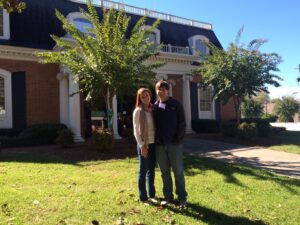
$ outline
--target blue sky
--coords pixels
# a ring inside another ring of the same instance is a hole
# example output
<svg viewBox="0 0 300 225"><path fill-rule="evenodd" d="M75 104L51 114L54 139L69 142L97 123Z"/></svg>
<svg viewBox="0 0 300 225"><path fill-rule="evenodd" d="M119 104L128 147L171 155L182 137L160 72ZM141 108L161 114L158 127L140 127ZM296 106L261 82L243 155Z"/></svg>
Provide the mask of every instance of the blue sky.
<svg viewBox="0 0 300 225"><path fill-rule="evenodd" d="M297 92L297 98L300 98L300 85L297 85L296 79L299 75L299 71L296 69L300 63L300 0L183 0L117 0L118 2L155 10L175 15L210 23L213 25L213 30L226 50L229 42L234 41L237 32L244 24L244 31L240 42L249 43L252 39L259 38L263 38L269 41L260 48L264 52L276 52L282 57L283 61L279 67L280 71L279 75L285 80L281 82L282 88L270 88L271 93L271 97L276 97Z"/></svg>

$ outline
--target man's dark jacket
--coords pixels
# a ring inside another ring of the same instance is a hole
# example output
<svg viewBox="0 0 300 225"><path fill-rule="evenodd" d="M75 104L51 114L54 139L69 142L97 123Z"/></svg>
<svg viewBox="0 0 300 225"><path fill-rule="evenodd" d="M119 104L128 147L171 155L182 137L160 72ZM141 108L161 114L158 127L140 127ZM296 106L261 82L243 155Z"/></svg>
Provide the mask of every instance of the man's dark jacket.
<svg viewBox="0 0 300 225"><path fill-rule="evenodd" d="M166 105L165 109L159 107L160 99L154 105L153 113L154 117L155 129L156 136L155 140L156 144L160 145L175 144L181 144L183 140L185 133L186 125L184 111L182 105L176 100L171 97L166 101L161 103L167 104Z"/></svg>

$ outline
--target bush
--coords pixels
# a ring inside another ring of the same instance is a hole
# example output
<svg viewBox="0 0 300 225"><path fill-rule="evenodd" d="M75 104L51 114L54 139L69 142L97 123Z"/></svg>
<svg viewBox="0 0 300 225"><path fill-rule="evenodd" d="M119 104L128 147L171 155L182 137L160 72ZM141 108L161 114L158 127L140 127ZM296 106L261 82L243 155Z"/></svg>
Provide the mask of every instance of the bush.
<svg viewBox="0 0 300 225"><path fill-rule="evenodd" d="M114 143L114 139L111 130L107 129L103 130L99 129L92 132L92 148L99 152L103 152L108 151L113 149Z"/></svg>
<svg viewBox="0 0 300 225"><path fill-rule="evenodd" d="M250 123L244 122L240 124L237 129L237 137L241 139L251 139L255 137L256 135L256 124L254 123Z"/></svg>
<svg viewBox="0 0 300 225"><path fill-rule="evenodd" d="M69 129L64 129L60 131L59 130L59 134L57 140L56 138L56 142L60 147L65 148L71 147L74 143L74 136L73 132Z"/></svg>
<svg viewBox="0 0 300 225"><path fill-rule="evenodd" d="M20 128L9 128L7 129L3 128L1 129L0 130L0 136L11 136L9 137L13 136L17 136L24 130Z"/></svg>
<svg viewBox="0 0 300 225"><path fill-rule="evenodd" d="M252 123L254 123L256 125L257 133L259 137L267 137L269 136L271 131L269 122L266 120L259 118L245 118L241 120L241 122L245 122L249 124Z"/></svg>
<svg viewBox="0 0 300 225"><path fill-rule="evenodd" d="M218 121L210 119L193 119L192 122L192 129L197 133L216 133L220 131L220 125Z"/></svg>
<svg viewBox="0 0 300 225"><path fill-rule="evenodd" d="M129 141L127 142L131 144L135 143L135 138L133 133L133 129L129 128L123 128L121 134L122 137L127 139Z"/></svg>
<svg viewBox="0 0 300 225"><path fill-rule="evenodd" d="M237 131L237 127L236 122L231 122L229 121L227 122L223 124L222 123L222 128L221 130L223 135L227 137L232 137L236 136Z"/></svg>
<svg viewBox="0 0 300 225"><path fill-rule="evenodd" d="M60 130L67 129L67 127L63 124L40 124L36 125L33 125L29 127L20 133L19 137L22 138L30 139L32 141L32 145L34 145L55 144L55 142L58 136Z"/></svg>
<svg viewBox="0 0 300 225"><path fill-rule="evenodd" d="M5 148L12 147L24 147L31 146L36 145L32 143L32 140L24 137L16 136L12 137L8 136L1 136L0 139L0 146Z"/></svg>
<svg viewBox="0 0 300 225"><path fill-rule="evenodd" d="M265 114L261 116L261 119L268 121L269 123L274 122L276 122L278 118L278 116L271 114Z"/></svg>

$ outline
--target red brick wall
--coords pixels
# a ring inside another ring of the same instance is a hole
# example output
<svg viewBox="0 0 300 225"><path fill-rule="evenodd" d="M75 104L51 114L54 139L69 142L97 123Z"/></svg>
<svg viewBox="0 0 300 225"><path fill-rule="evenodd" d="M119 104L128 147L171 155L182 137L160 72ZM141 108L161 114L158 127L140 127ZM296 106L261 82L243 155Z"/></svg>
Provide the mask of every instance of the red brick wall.
<svg viewBox="0 0 300 225"><path fill-rule="evenodd" d="M220 107L221 109L221 120L223 121L227 121L231 119L236 119L236 115L234 105L233 99L231 98L228 102L228 103L224 105L224 104L221 103Z"/></svg>
<svg viewBox="0 0 300 225"><path fill-rule="evenodd" d="M173 81L175 82L175 86L172 86L172 93L174 98L182 103L183 96L182 95L182 90L183 92L182 85L183 85L182 81L182 77L180 76L172 75L168 75L168 80L167 80L171 85Z"/></svg>
<svg viewBox="0 0 300 225"><path fill-rule="evenodd" d="M59 71L58 65L50 64L45 65L35 62L27 61L23 61L0 59L0 68L11 72L24 71L26 72L26 99L27 125L37 124L42 123L55 123L59 122L59 82L56 78L56 76Z"/></svg>

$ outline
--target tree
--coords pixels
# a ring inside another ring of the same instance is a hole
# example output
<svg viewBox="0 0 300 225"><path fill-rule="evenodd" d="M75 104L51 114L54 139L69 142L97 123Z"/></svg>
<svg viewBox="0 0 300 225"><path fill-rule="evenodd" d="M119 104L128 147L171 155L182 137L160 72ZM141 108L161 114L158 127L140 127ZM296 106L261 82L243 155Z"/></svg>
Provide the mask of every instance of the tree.
<svg viewBox="0 0 300 225"><path fill-rule="evenodd" d="M26 5L26 4L27 3L16 0L0 0L0 8L2 8L6 10L8 12L19 12L19 13L25 9Z"/></svg>
<svg viewBox="0 0 300 225"><path fill-rule="evenodd" d="M275 53L263 53L259 51L260 46L264 44L267 40L255 39L250 42L247 47L238 44L243 30L241 27L237 35L235 43L230 43L227 50L220 49L211 43L206 43L210 51L210 55L202 55L203 59L204 59L199 68L195 70L195 73L202 75L204 86L213 85L214 89L214 97L219 99L225 103L230 99L233 98L236 112L237 122L240 123L241 107L241 103L245 98L247 96L252 96L261 91L268 93L266 85L273 85L277 87L280 85L277 81L282 79L273 73L279 71L277 66L281 61L281 57Z"/></svg>
<svg viewBox="0 0 300 225"><path fill-rule="evenodd" d="M255 94L257 95L253 96L253 98L254 100L262 105L263 105L270 102L271 101L269 96L268 93L264 92L265 91L261 91L257 93Z"/></svg>
<svg viewBox="0 0 300 225"><path fill-rule="evenodd" d="M287 97L282 97L282 99L276 101L275 104L274 110L275 112L279 117L279 121L282 122L294 122L293 118L296 113L299 112L300 108L299 104L293 97L285 96Z"/></svg>
<svg viewBox="0 0 300 225"><path fill-rule="evenodd" d="M243 117L248 118L258 118L262 115L263 109L262 109L263 107L261 103L252 98L245 98L243 102L242 103L241 108L241 112L243 116Z"/></svg>
<svg viewBox="0 0 300 225"><path fill-rule="evenodd" d="M111 97L117 94L121 96L127 92L133 84L140 80L148 80L153 78L153 69L157 68L163 64L158 62L145 64L144 62L152 56L158 54L160 46L155 46L147 37L159 23L158 19L149 29L142 29L146 19L145 16L139 20L131 31L127 30L131 18L126 15L123 11L107 10L103 10L103 17L101 21L95 7L92 5L91 0L87 0L87 11L80 9L80 11L92 25L92 28L88 28L86 33L80 31L75 25L70 22L58 11L56 11L56 16L62 23L65 30L71 37L72 41L52 35L53 38L60 50L55 52L44 52L36 54L41 58L43 63L57 63L67 67L74 77L75 82L79 84L79 92L83 92L86 96L86 100L89 100L96 96L103 95L108 112L111 112Z"/></svg>

